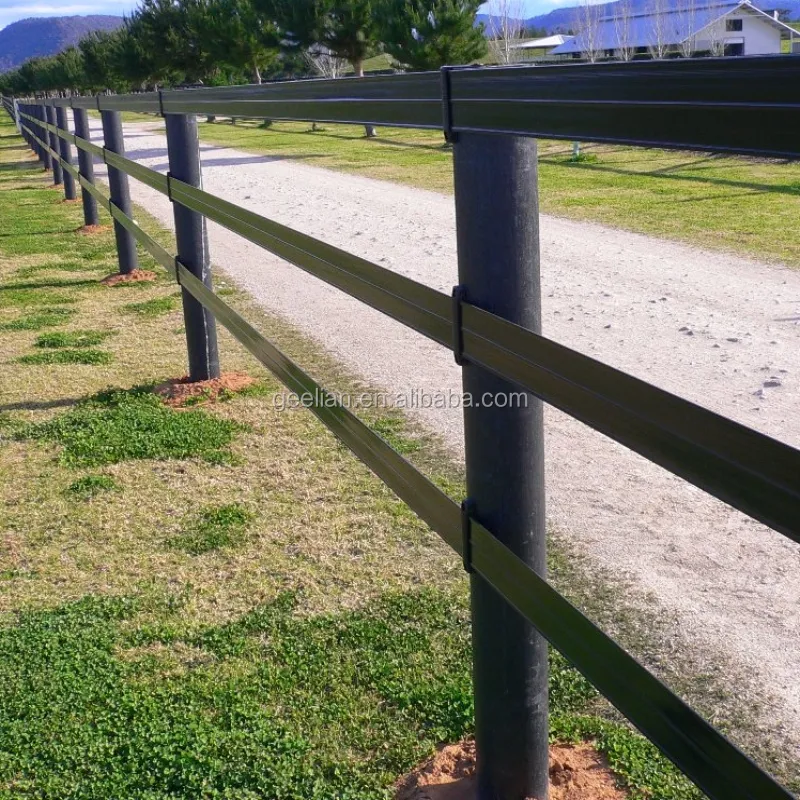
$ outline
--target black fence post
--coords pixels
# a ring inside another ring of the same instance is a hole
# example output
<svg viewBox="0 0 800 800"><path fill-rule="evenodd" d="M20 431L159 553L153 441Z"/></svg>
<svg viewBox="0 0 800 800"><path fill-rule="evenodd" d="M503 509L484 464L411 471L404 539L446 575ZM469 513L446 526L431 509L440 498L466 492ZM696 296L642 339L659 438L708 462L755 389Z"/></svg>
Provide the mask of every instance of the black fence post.
<svg viewBox="0 0 800 800"><path fill-rule="evenodd" d="M215 317L183 288L182 296L189 365L189 376L192 381L206 380L220 377L220 368ZM200 189L202 185L199 138L195 115L165 114L170 177ZM206 222L202 215L173 201L178 261L211 289L212 279L209 255Z"/></svg>
<svg viewBox="0 0 800 800"><path fill-rule="evenodd" d="M41 144L38 145L40 152L40 156L43 162L45 171L52 171L52 157L50 152L45 145L49 145L49 137L48 133L41 123L46 122L46 112L44 106L35 106L35 115L40 122L37 127L37 131Z"/></svg>
<svg viewBox="0 0 800 800"><path fill-rule="evenodd" d="M120 273L127 274L138 268L138 257L134 238L118 221L114 220L115 236ZM105 149L124 156L124 139L120 111L101 110L101 115ZM111 202L127 216L132 218L132 208L127 174L108 165L108 174Z"/></svg>
<svg viewBox="0 0 800 800"><path fill-rule="evenodd" d="M63 184L63 170L59 160L54 155L51 160L53 173L54 185L58 186ZM49 141L50 149L57 154L60 152L59 145L59 138L56 133L47 130L45 141ZM55 107L50 106L44 107L46 121L53 127L57 124Z"/></svg>
<svg viewBox="0 0 800 800"><path fill-rule="evenodd" d="M488 134L458 134L453 145L460 294L468 302L538 333L541 329L537 163L537 145L534 139ZM478 800L547 800L549 788L548 763L548 646L546 640L479 576L473 573L471 579ZM482 368L465 362L462 375L463 390L473 403L464 409L467 486L470 513L542 577L546 574L545 504L542 402Z"/></svg>
<svg viewBox="0 0 800 800"><path fill-rule="evenodd" d="M33 147L32 140L28 132L28 126L31 124L26 120L20 119L21 127L21 133L24 139L28 144L28 145L38 156L38 152ZM21 114L25 114L30 113L26 104L22 103L18 105L18 109Z"/></svg>
<svg viewBox="0 0 800 800"><path fill-rule="evenodd" d="M65 200L73 200L77 199L75 183L73 175L65 168L63 174ZM63 161L68 165L72 165L71 145L68 141L58 135L58 150ZM66 109L62 107L55 108L56 118L56 123L59 129L65 132L69 132Z"/></svg>
<svg viewBox="0 0 800 800"><path fill-rule="evenodd" d="M49 143L49 135L45 128L40 124L36 128L39 138L43 144L38 146L39 152L44 165L44 169L47 171L51 170L53 167L51 154L44 145ZM44 105L34 106L34 116L41 122L46 122L46 113Z"/></svg>
<svg viewBox="0 0 800 800"><path fill-rule="evenodd" d="M99 225L98 209L96 199L89 191L82 187L82 201L85 226ZM73 108L73 114L75 133L77 137L90 141L90 131L88 113L84 108ZM79 173L85 180L94 185L94 171L92 155L80 147L78 153Z"/></svg>

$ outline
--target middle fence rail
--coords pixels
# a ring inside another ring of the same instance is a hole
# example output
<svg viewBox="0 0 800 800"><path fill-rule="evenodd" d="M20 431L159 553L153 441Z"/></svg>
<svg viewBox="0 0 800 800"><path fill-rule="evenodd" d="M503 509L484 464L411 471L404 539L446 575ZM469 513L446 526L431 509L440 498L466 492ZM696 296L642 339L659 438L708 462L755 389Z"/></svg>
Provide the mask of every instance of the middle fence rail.
<svg viewBox="0 0 800 800"><path fill-rule="evenodd" d="M800 158L800 59L755 58L616 64L467 69L363 79L306 81L262 86L166 91L148 94L3 101L7 111L21 122L23 135L44 163L56 163L177 281L188 296L227 329L292 391L315 399L309 409L461 556L467 570L482 579L589 679L603 695L713 800L787 800L792 796L582 614L503 541L503 530L482 521L480 503L459 506L214 293L203 267L170 254L95 185L83 158L80 171L47 140L51 135L169 197L176 206L210 219L451 350L459 364L473 365L532 394L795 541L800 543L800 451L557 343L474 302L463 287L450 296L221 199L170 174L164 175L89 141L83 111L91 108L118 119L122 109L174 116L206 114L436 128L455 141L458 209L460 181L481 170L480 159L468 161L464 144L489 159L499 138L518 143L520 137L547 137ZM42 110L73 107L82 137L46 120Z"/></svg>

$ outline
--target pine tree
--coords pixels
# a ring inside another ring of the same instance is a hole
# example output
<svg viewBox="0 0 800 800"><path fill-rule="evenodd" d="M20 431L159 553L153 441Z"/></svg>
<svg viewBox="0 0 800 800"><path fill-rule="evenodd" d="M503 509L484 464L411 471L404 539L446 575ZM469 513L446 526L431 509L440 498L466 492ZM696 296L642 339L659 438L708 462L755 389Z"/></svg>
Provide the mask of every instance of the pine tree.
<svg viewBox="0 0 800 800"><path fill-rule="evenodd" d="M349 62L356 77L364 77L363 63L378 47L379 39L376 15L372 0L256 0L272 8L275 17L290 46L304 50L321 47L333 55ZM375 136L374 126L365 126L367 136Z"/></svg>
<svg viewBox="0 0 800 800"><path fill-rule="evenodd" d="M112 68L114 43L112 34L101 32L93 32L80 41L78 47L83 58L86 88L93 91L101 91L111 88L116 88L116 78Z"/></svg>
<svg viewBox="0 0 800 800"><path fill-rule="evenodd" d="M481 0L383 0L379 16L381 20L381 36L385 50L403 67L414 70L433 70L445 65L456 65L470 63L487 55L487 45L482 25L476 26L475 19Z"/></svg>
<svg viewBox="0 0 800 800"><path fill-rule="evenodd" d="M213 0L209 8L210 21L213 30L212 47L216 62L226 64L235 69L244 71L251 79L253 83L262 83L262 71L275 65L279 57L281 40L276 26L272 19L254 6L252 0Z"/></svg>

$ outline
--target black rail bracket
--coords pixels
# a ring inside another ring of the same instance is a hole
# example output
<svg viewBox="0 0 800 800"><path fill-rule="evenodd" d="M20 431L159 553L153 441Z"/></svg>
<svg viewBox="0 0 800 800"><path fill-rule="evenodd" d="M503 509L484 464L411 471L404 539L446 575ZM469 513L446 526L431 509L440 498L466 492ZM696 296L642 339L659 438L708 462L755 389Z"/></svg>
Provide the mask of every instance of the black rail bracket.
<svg viewBox="0 0 800 800"><path fill-rule="evenodd" d="M166 174L167 188L167 196L170 202L173 203L175 202L172 194L172 182L173 178L172 174L169 170Z"/></svg>
<svg viewBox="0 0 800 800"><path fill-rule="evenodd" d="M461 516L462 548L462 558L464 569L468 574L474 573L474 569L472 565L472 523L471 516L474 510L474 502L468 498L463 500L460 506Z"/></svg>
<svg viewBox="0 0 800 800"><path fill-rule="evenodd" d="M443 130L445 141L449 144L454 143L457 139L457 134L453 132L452 127L451 75L454 68L450 66L443 66L440 71L441 77L442 110L443 126Z"/></svg>
<svg viewBox="0 0 800 800"><path fill-rule="evenodd" d="M463 351L463 330L462 326L463 312L462 304L466 299L466 288L462 285L456 285L452 291L452 310L453 340L452 344L455 362L460 366L464 364Z"/></svg>
<svg viewBox="0 0 800 800"><path fill-rule="evenodd" d="M181 259L176 255L174 258L175 278L178 286L182 286L181 282L180 269L182 267L188 270L188 266L179 260Z"/></svg>

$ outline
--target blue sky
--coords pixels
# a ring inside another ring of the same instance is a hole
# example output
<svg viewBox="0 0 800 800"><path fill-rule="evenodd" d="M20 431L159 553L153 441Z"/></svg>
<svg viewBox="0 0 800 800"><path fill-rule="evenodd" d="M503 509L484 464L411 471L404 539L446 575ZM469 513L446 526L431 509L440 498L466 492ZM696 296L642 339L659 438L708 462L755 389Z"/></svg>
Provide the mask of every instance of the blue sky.
<svg viewBox="0 0 800 800"><path fill-rule="evenodd" d="M133 9L137 0L0 0L0 29L14 21L28 17L100 14L109 14L120 15ZM577 0L524 0L527 16L544 13L562 6L575 4Z"/></svg>

